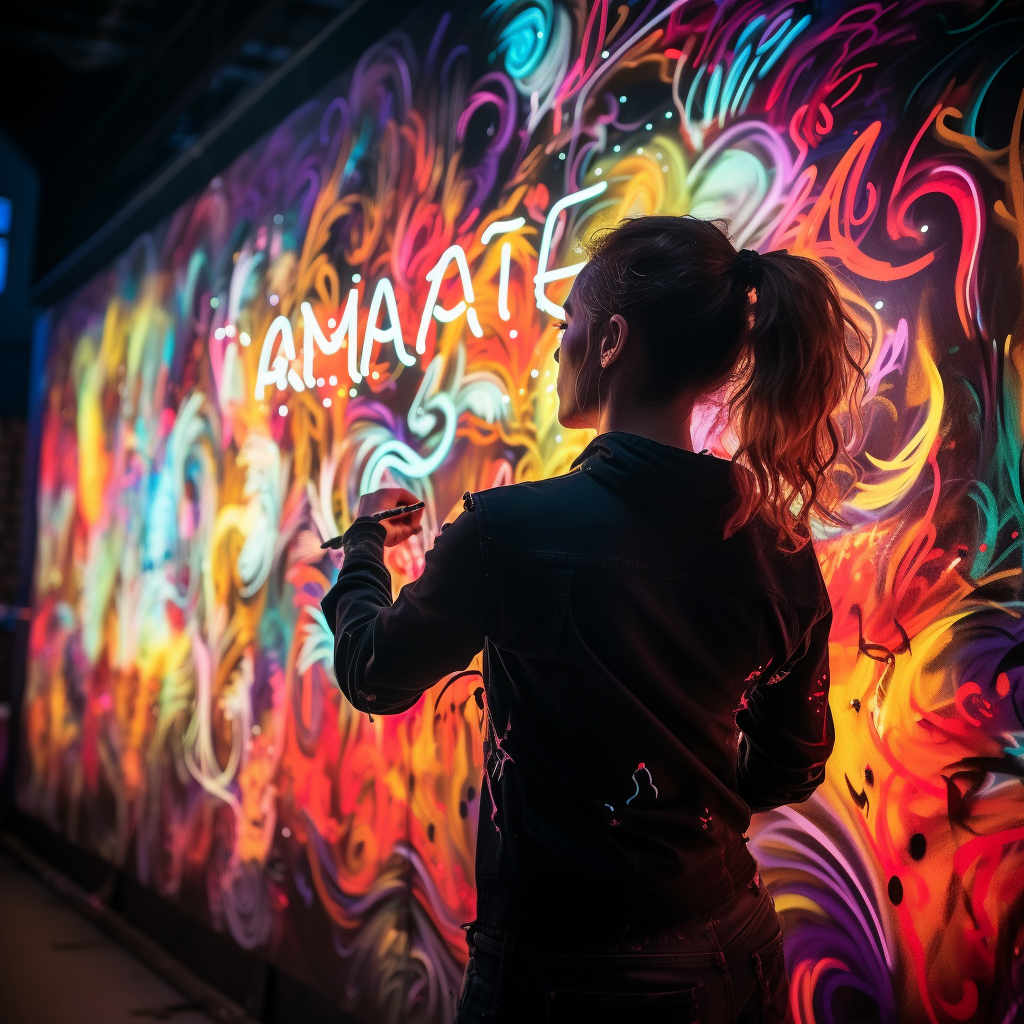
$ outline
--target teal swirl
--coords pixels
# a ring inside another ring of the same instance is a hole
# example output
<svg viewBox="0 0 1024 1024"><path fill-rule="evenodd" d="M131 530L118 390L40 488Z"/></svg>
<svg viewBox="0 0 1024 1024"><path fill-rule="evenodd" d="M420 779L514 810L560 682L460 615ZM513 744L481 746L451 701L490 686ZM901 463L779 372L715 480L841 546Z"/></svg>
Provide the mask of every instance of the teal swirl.
<svg viewBox="0 0 1024 1024"><path fill-rule="evenodd" d="M500 31L498 45L489 57L492 61L504 54L505 71L515 80L527 78L541 65L552 37L552 6L549 1L528 5L516 13ZM501 19L516 6L513 0L496 0L486 9L485 16L493 20Z"/></svg>

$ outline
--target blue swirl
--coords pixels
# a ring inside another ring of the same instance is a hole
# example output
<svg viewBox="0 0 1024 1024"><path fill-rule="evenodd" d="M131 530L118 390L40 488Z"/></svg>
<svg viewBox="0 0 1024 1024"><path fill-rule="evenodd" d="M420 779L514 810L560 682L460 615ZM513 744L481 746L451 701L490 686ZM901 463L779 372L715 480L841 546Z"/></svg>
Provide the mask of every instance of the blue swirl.
<svg viewBox="0 0 1024 1024"><path fill-rule="evenodd" d="M531 5L519 11L500 31L498 46L491 56L492 61L498 54L504 54L505 71L515 80L526 78L540 66L551 40L552 10L550 3L539 5ZM508 0L495 0L484 13L493 20L506 14L514 5Z"/></svg>

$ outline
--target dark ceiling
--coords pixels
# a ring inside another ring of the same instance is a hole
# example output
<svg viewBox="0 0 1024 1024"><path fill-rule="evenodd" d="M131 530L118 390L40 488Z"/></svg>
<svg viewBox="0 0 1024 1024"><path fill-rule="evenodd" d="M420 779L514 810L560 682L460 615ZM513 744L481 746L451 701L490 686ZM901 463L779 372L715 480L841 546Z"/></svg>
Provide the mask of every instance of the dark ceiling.
<svg viewBox="0 0 1024 1024"><path fill-rule="evenodd" d="M41 0L7 4L0 18L0 96L0 123L36 168L40 176L41 202L34 277L38 281L102 226L140 188L194 147L197 142L318 37L357 0Z"/></svg>

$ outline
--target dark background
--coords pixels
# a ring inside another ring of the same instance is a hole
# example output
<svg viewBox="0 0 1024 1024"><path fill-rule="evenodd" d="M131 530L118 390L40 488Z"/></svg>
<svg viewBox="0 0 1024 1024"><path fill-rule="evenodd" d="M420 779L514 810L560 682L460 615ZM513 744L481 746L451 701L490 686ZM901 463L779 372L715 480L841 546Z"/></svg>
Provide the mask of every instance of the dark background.
<svg viewBox="0 0 1024 1024"><path fill-rule="evenodd" d="M41 197L33 278L43 279L113 215L150 179L190 152L225 115L270 79L347 8L354 6L351 0L40 0L31 4L9 4L3 17L0 41L5 56L0 65L0 89L7 99L0 113L0 125L37 172Z"/></svg>

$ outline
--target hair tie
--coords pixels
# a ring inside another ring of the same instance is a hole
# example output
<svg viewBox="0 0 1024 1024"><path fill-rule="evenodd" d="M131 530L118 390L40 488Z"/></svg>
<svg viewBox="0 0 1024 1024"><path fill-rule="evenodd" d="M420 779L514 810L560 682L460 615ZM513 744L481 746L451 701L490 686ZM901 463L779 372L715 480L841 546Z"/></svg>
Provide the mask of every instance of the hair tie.
<svg viewBox="0 0 1024 1024"><path fill-rule="evenodd" d="M742 249L738 252L734 265L733 272L739 283L745 287L756 286L760 281L761 276L762 258L760 253L751 249Z"/></svg>

